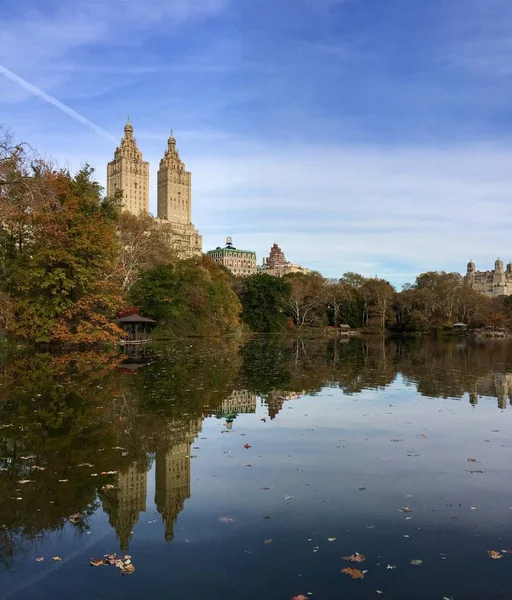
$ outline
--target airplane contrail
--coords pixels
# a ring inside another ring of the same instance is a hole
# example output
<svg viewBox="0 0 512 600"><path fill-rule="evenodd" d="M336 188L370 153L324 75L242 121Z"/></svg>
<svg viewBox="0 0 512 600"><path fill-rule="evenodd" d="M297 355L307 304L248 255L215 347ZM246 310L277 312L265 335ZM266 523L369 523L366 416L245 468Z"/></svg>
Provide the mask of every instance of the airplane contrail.
<svg viewBox="0 0 512 600"><path fill-rule="evenodd" d="M49 103L59 109L66 114L87 127L109 141L116 143L116 138L107 131L100 127L58 100L28 82L0 64L0 74L2 74L12 81L16 83L26 90Z"/></svg>

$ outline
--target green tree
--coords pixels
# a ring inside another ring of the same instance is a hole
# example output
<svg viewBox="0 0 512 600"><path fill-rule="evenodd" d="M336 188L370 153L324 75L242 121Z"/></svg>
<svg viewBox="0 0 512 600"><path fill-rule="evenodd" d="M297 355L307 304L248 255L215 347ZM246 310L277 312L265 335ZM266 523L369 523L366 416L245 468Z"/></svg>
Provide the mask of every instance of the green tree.
<svg viewBox="0 0 512 600"><path fill-rule="evenodd" d="M291 287L288 282L280 278L273 277L267 274L262 273L250 276L244 280L241 298L243 308L242 319L254 332L271 333L282 331L286 323L286 317L284 312L290 298Z"/></svg>
<svg viewBox="0 0 512 600"><path fill-rule="evenodd" d="M181 336L191 335L212 336L233 332L239 328L240 302L231 288L229 275L208 258L203 256L167 265L161 265L143 272L132 288L130 293L131 301L142 309L143 314L158 321L160 330L172 335Z"/></svg>

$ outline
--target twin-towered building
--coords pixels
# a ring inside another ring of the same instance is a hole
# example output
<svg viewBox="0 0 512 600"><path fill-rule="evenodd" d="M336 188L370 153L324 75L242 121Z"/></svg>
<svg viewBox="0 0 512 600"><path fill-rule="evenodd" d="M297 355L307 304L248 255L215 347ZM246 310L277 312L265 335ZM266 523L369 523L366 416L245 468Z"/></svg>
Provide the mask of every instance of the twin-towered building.
<svg viewBox="0 0 512 600"><path fill-rule="evenodd" d="M169 243L182 259L202 254L202 237L192 223L191 216L191 173L186 170L184 162L180 158L176 145L176 140L172 131L164 155L160 162L157 177L157 217L169 233ZM116 191L123 190L123 209L135 215L149 213L150 167L148 161L144 161L133 134L133 127L129 119L124 129L124 136L115 151L114 158L107 166L107 194L112 197Z"/></svg>

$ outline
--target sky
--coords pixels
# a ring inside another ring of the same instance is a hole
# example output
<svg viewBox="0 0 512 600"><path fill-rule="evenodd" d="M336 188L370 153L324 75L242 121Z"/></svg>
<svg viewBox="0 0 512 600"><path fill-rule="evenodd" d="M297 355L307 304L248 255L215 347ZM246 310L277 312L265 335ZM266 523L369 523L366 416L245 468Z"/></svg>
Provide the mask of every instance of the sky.
<svg viewBox="0 0 512 600"><path fill-rule="evenodd" d="M510 196L512 192L512 4L507 0L210 0L0 0L0 123L60 166L76 169L89 162L104 186L106 171L129 114L139 147L151 165L151 211L156 214L156 172L172 127L181 156L192 175L193 222L202 233L204 251L217 247L230 235L237 247L256 251L259 263L276 241L290 260L336 278L348 271L386 278L399 288L426 270L464 271L471 258L479 271L493 268L495 259L512 260Z"/></svg>

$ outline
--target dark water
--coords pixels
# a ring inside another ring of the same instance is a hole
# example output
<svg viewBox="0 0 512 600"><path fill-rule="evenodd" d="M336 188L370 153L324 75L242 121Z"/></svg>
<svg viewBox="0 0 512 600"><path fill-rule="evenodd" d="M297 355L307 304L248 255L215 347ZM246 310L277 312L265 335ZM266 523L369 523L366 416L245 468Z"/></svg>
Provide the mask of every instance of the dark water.
<svg viewBox="0 0 512 600"><path fill-rule="evenodd" d="M136 359L116 354L25 354L0 357L0 597L20 599L81 599L286 600L303 593L314 600L365 599L503 599L512 597L512 553L492 561L487 550L512 550L512 406L512 345L504 343L353 341L346 343L258 339L242 344L232 340L213 342L187 341L167 346L154 346L147 356ZM110 553L130 554L136 572L125 577L115 566L90 567L90 559ZM347 565L367 571L360 582L340 573ZM366 555L365 563L349 563L340 558L357 552Z"/></svg>

